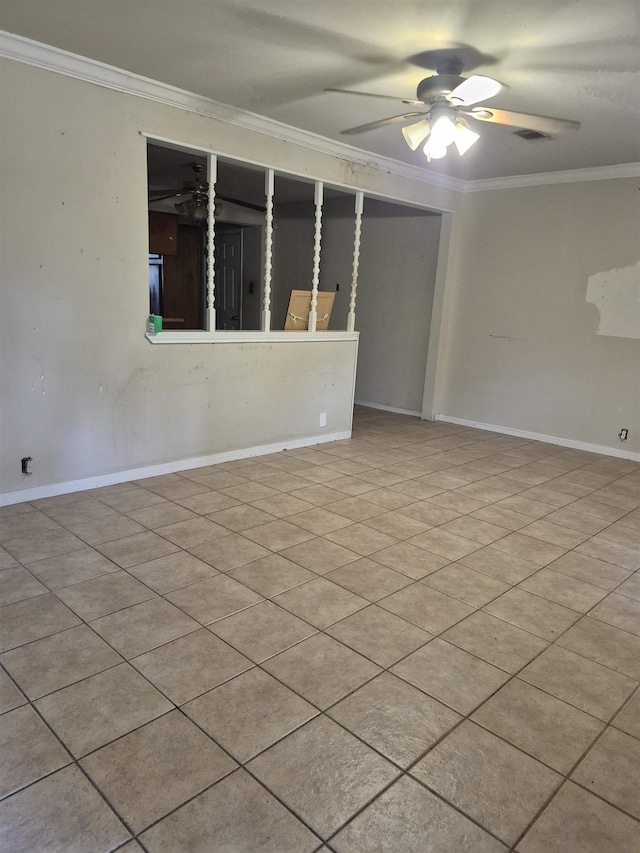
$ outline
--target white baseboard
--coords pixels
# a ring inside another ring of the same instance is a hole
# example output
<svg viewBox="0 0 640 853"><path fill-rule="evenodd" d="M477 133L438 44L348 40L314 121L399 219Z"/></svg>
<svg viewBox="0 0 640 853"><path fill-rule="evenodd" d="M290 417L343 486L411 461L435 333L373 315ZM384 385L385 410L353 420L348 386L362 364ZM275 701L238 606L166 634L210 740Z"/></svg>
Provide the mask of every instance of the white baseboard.
<svg viewBox="0 0 640 853"><path fill-rule="evenodd" d="M400 414L421 417L421 412L389 406L377 403L355 399L354 404L364 407Z"/></svg>
<svg viewBox="0 0 640 853"><path fill-rule="evenodd" d="M469 427L521 438L534 440L578 450L640 462L640 453L555 436L479 422L472 420L453 417L442 414L436 414L434 420Z"/></svg>
<svg viewBox="0 0 640 853"><path fill-rule="evenodd" d="M265 445L165 463L87 478L42 486L0 494L0 506L4 506L81 491L198 468L246 458L346 439L351 437L351 430Z"/></svg>

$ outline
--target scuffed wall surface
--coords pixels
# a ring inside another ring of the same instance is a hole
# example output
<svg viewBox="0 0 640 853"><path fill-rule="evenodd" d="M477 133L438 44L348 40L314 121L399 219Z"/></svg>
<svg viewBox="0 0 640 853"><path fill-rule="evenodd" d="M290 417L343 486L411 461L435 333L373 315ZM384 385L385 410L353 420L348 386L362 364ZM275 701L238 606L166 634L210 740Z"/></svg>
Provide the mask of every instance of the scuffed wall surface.
<svg viewBox="0 0 640 853"><path fill-rule="evenodd" d="M593 274L588 279L586 295L586 302L595 306L599 313L599 323L595 334L608 336L640 339L640 260L636 264Z"/></svg>
<svg viewBox="0 0 640 853"><path fill-rule="evenodd" d="M351 166L344 161L236 127L10 61L2 61L0 200L2 312L0 318L0 492L31 488L192 457L350 429L356 342L288 345L151 346L143 336L148 312L146 196L146 141L141 131L213 148L223 153L338 182L353 179ZM372 169L359 168L356 178L366 188L426 204L452 206L448 194L436 190L425 199L426 188ZM34 475L26 479L20 472L20 457L34 456ZM327 428L319 430L318 413L327 412Z"/></svg>
<svg viewBox="0 0 640 853"><path fill-rule="evenodd" d="M596 306L585 302L588 279L596 271L635 268L639 254L640 196L637 179L621 179L475 193L466 196L458 218L452 255L447 334L446 366L439 409L446 415L630 451L640 452L640 340L598 333L602 318ZM623 446L616 435L623 426L630 430L628 441Z"/></svg>

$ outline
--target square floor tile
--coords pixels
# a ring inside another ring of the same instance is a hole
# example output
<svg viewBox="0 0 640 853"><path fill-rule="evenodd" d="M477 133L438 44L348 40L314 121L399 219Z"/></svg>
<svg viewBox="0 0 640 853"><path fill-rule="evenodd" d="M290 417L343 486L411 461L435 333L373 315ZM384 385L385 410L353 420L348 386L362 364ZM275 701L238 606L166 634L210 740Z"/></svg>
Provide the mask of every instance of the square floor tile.
<svg viewBox="0 0 640 853"><path fill-rule="evenodd" d="M545 639L553 640L558 637L580 618L580 613L518 588L514 588L487 605L483 609L495 616L533 633Z"/></svg>
<svg viewBox="0 0 640 853"><path fill-rule="evenodd" d="M384 566L365 557L361 559L334 570L325 575L327 579L370 601L376 601L412 583L409 577Z"/></svg>
<svg viewBox="0 0 640 853"><path fill-rule="evenodd" d="M30 699L38 698L122 662L122 658L117 654L87 626L81 625L14 649L1 655L0 660L21 688Z"/></svg>
<svg viewBox="0 0 640 853"><path fill-rule="evenodd" d="M606 591L599 587L584 582L555 571L547 567L521 582L520 587L521 588L574 610L583 613L587 612L606 595Z"/></svg>
<svg viewBox="0 0 640 853"><path fill-rule="evenodd" d="M636 600L640 600L640 571L637 571L632 575L616 589L616 593L632 598Z"/></svg>
<svg viewBox="0 0 640 853"><path fill-rule="evenodd" d="M476 612L443 634L443 639L510 673L516 672L548 646L547 641L504 621L484 612Z"/></svg>
<svg viewBox="0 0 640 853"><path fill-rule="evenodd" d="M463 718L459 714L390 673L383 673L328 710L328 715L390 760L404 768L414 761L458 722Z"/></svg>
<svg viewBox="0 0 640 853"><path fill-rule="evenodd" d="M464 516L448 522L440 527L441 530L455 534L472 540L484 545L487 545L509 534L509 529L470 516Z"/></svg>
<svg viewBox="0 0 640 853"><path fill-rule="evenodd" d="M501 581L490 576L467 567L459 563L453 563L425 577L423 581L425 584L475 607L480 607L492 600L507 590L509 586Z"/></svg>
<svg viewBox="0 0 640 853"><path fill-rule="evenodd" d="M196 514L183 506L169 501L164 501L158 504L135 509L126 513L128 517L150 529L155 529L186 520L196 518Z"/></svg>
<svg viewBox="0 0 640 853"><path fill-rule="evenodd" d="M480 728L471 722L465 721L427 754L410 772L466 814L509 845L513 844L561 782L562 777L519 750Z"/></svg>
<svg viewBox="0 0 640 853"><path fill-rule="evenodd" d="M373 851L402 851L406 853L445 853L499 853L506 850L503 845L411 778L404 776L396 782L368 806L331 840L332 848L340 853L369 853Z"/></svg>
<svg viewBox="0 0 640 853"><path fill-rule="evenodd" d="M77 767L73 766L65 768L6 799L0 805L0 847L12 853L33 853L37 851L63 851L67 853L79 853L83 851L114 850L131 836L119 819Z"/></svg>
<svg viewBox="0 0 640 853"><path fill-rule="evenodd" d="M125 571L117 571L74 584L57 591L57 596L72 610L85 621L89 621L127 607L155 597L155 593Z"/></svg>
<svg viewBox="0 0 640 853"><path fill-rule="evenodd" d="M575 763L602 731L603 723L560 700L518 679L514 679L503 687L473 714L473 720L564 775L569 772Z"/></svg>
<svg viewBox="0 0 640 853"><path fill-rule="evenodd" d="M639 739L640 739L640 691L636 691L635 695L628 701L613 721L613 725L617 728Z"/></svg>
<svg viewBox="0 0 640 853"><path fill-rule="evenodd" d="M588 617L584 617L562 637L558 641L559 645L640 681L640 638L602 622Z"/></svg>
<svg viewBox="0 0 640 853"><path fill-rule="evenodd" d="M290 493L292 496L305 501L315 506L323 506L344 499L344 494L337 489L333 489L329 486L318 482L317 484L305 486Z"/></svg>
<svg viewBox="0 0 640 853"><path fill-rule="evenodd" d="M265 662L263 668L317 707L324 709L333 704L380 672L380 667L330 637L321 634L317 634Z"/></svg>
<svg viewBox="0 0 640 853"><path fill-rule="evenodd" d="M241 583L260 595L266 597L270 597L299 585L314 578L315 574L279 554L271 554L227 572L228 576Z"/></svg>
<svg viewBox="0 0 640 853"><path fill-rule="evenodd" d="M238 760L243 764L318 714L317 709L259 668L254 668L208 692L183 706L182 710Z"/></svg>
<svg viewBox="0 0 640 853"><path fill-rule="evenodd" d="M325 538L361 555L366 556L395 544L398 540L393 537L362 524L353 524L348 527L326 534Z"/></svg>
<svg viewBox="0 0 640 853"><path fill-rule="evenodd" d="M58 528L22 538L10 539L3 543L3 548L16 559L23 564L40 560L78 550L85 547L85 542L62 528Z"/></svg>
<svg viewBox="0 0 640 853"><path fill-rule="evenodd" d="M620 673L559 646L553 645L529 665L519 674L519 678L602 720L608 721L635 689L636 681Z"/></svg>
<svg viewBox="0 0 640 853"><path fill-rule="evenodd" d="M433 634L437 634L474 612L474 608L457 599L429 587L425 583L418 582L386 597L378 602L380 606L411 622Z"/></svg>
<svg viewBox="0 0 640 853"><path fill-rule="evenodd" d="M371 606L359 611L326 629L326 633L383 667L388 667L426 643L433 636L412 624L377 606Z"/></svg>
<svg viewBox="0 0 640 853"><path fill-rule="evenodd" d="M27 564L29 571L42 583L50 589L56 589L117 570L118 566L92 548L85 548L62 555Z"/></svg>
<svg viewBox="0 0 640 853"><path fill-rule="evenodd" d="M80 623L79 618L55 598L52 594L48 593L5 605L2 609L2 619L0 619L0 651L4 651L61 631Z"/></svg>
<svg viewBox="0 0 640 853"><path fill-rule="evenodd" d="M397 769L335 723L324 717L318 717L297 730L264 753L251 761L249 765L251 772L281 799L313 829L324 838L328 837L393 779L398 773Z"/></svg>
<svg viewBox="0 0 640 853"><path fill-rule="evenodd" d="M390 671L462 714L466 715L493 693L509 678L507 674L472 655L442 640L436 638L394 666Z"/></svg>
<svg viewBox="0 0 640 853"><path fill-rule="evenodd" d="M219 621L210 626L210 630L253 661L259 663L292 646L315 633L315 629L292 614L269 601L264 601L248 609Z"/></svg>
<svg viewBox="0 0 640 853"><path fill-rule="evenodd" d="M314 534L295 525L284 519L279 519L244 531L244 535L249 539L273 551L282 551L314 538Z"/></svg>
<svg viewBox="0 0 640 853"><path fill-rule="evenodd" d="M110 803L136 833L142 830L232 771L237 765L227 754L179 711L173 711L149 723L100 749L81 761L81 765Z"/></svg>
<svg viewBox="0 0 640 853"><path fill-rule="evenodd" d="M568 547L560 547L525 535L521 532L515 532L494 542L492 547L510 554L542 567L557 559L568 550Z"/></svg>
<svg viewBox="0 0 640 853"><path fill-rule="evenodd" d="M370 502L376 504L390 511L396 510L402 507L405 507L415 503L415 499L409 496L403 495L386 488L377 488L367 493L366 499ZM379 472L373 470L367 473L375 475ZM403 515L406 518L411 516Z"/></svg>
<svg viewBox="0 0 640 853"><path fill-rule="evenodd" d="M324 538L318 537L288 549L282 550L281 555L317 574L322 574L358 559L359 554Z"/></svg>
<svg viewBox="0 0 640 853"><path fill-rule="evenodd" d="M0 519L0 541L4 542L8 540L34 536L52 530L60 529L59 523L45 514L30 507L30 511L21 513L15 512L10 516L4 514Z"/></svg>
<svg viewBox="0 0 640 853"><path fill-rule="evenodd" d="M316 535L322 535L342 528L348 526L352 523L350 519L338 514L323 507L314 507L307 510L293 514L288 516L288 520L295 525L311 532Z"/></svg>
<svg viewBox="0 0 640 853"><path fill-rule="evenodd" d="M195 495L177 499L176 503L189 510L201 515L206 515L233 506L238 505L238 501L217 491L208 491L203 493Z"/></svg>
<svg viewBox="0 0 640 853"><path fill-rule="evenodd" d="M213 566L220 571L224 572L269 554L268 549L238 534L233 533L221 538L190 548L189 551L195 556Z"/></svg>
<svg viewBox="0 0 640 853"><path fill-rule="evenodd" d="M322 577L316 577L315 579L278 595L273 597L274 602L317 628L321 629L340 620L366 606L369 602L365 599Z"/></svg>
<svg viewBox="0 0 640 853"><path fill-rule="evenodd" d="M530 562L498 550L492 546L486 546L464 557L460 561L463 565L477 570L511 585L516 584L537 571L539 567Z"/></svg>
<svg viewBox="0 0 640 853"><path fill-rule="evenodd" d="M27 700L5 672L0 669L0 715L15 708L26 704Z"/></svg>
<svg viewBox="0 0 640 853"><path fill-rule="evenodd" d="M156 529L159 535L182 548L192 548L216 539L229 535L228 529L206 518L196 517L191 519L178 522Z"/></svg>
<svg viewBox="0 0 640 853"><path fill-rule="evenodd" d="M364 523L368 526L374 529L387 534L399 540L407 539L428 530L429 526L415 519L397 512L391 511L367 519Z"/></svg>
<svg viewBox="0 0 640 853"><path fill-rule="evenodd" d="M144 527L126 516L115 513L114 514L70 526L70 531L88 544L93 546L141 533L145 531Z"/></svg>
<svg viewBox="0 0 640 853"><path fill-rule="evenodd" d="M614 728L608 728L571 776L573 780L640 820L640 741Z"/></svg>
<svg viewBox="0 0 640 853"><path fill-rule="evenodd" d="M640 637L640 601L623 595L611 593L590 612L590 616L593 618L634 634Z"/></svg>
<svg viewBox="0 0 640 853"><path fill-rule="evenodd" d="M403 541L371 554L370 559L395 570L415 580L421 579L448 564L448 559L436 555Z"/></svg>
<svg viewBox="0 0 640 853"><path fill-rule="evenodd" d="M427 501L418 501L397 509L400 514L413 518L426 524L431 527L435 527L459 517L461 513L451 509L439 506Z"/></svg>
<svg viewBox="0 0 640 853"><path fill-rule="evenodd" d="M274 520L274 516L268 512L266 512L253 506L242 505L232 507L223 509L208 515L208 519L220 526L235 532L240 532L252 527L267 523Z"/></svg>
<svg viewBox="0 0 640 853"><path fill-rule="evenodd" d="M127 664L122 664L58 691L39 700L34 704L75 757L80 757L172 709L172 705Z"/></svg>
<svg viewBox="0 0 640 853"><path fill-rule="evenodd" d="M318 847L319 839L245 771L238 770L201 794L148 830L140 837L149 853L175 853L179 850L202 851L226 850L241 853L293 851L297 853L311 853Z"/></svg>
<svg viewBox="0 0 640 853"><path fill-rule="evenodd" d="M25 569L19 566L11 568L7 568L0 571L0 606L33 597L47 592L48 590Z"/></svg>
<svg viewBox="0 0 640 853"><path fill-rule="evenodd" d="M410 543L450 560L457 560L480 548L480 544L440 528L435 528L413 537Z"/></svg>
<svg viewBox="0 0 640 853"><path fill-rule="evenodd" d="M583 853L603 853L608 850L617 853L637 853L638 825L636 821L579 787L569 782L559 792L518 845L518 853L566 853L574 850Z"/></svg>
<svg viewBox="0 0 640 853"><path fill-rule="evenodd" d="M475 518L493 524L511 531L516 531L529 524L534 520L531 517L496 505L491 505L482 508L471 514L470 518Z"/></svg>
<svg viewBox="0 0 640 853"><path fill-rule="evenodd" d="M552 570L600 587L606 590L612 590L629 577L629 571L598 559L573 551L564 555L549 565Z"/></svg>
<svg viewBox="0 0 640 853"><path fill-rule="evenodd" d="M202 624L208 624L244 609L261 601L261 596L224 574L219 574L211 578L206 579L166 594L167 599Z"/></svg>
<svg viewBox="0 0 640 853"><path fill-rule="evenodd" d="M125 537L99 545L97 549L121 568L127 568L177 551L178 547L155 533L148 531L147 532Z"/></svg>
<svg viewBox="0 0 640 853"><path fill-rule="evenodd" d="M610 541L599 535L593 537L577 547L576 553L585 554L633 572L640 567L640 555L637 545L630 546ZM12 551L7 543L7 550Z"/></svg>
<svg viewBox="0 0 640 853"><path fill-rule="evenodd" d="M71 757L32 708L24 705L0 716L0 752L2 756L0 767L0 797L4 797L70 763Z"/></svg>
<svg viewBox="0 0 640 853"><path fill-rule="evenodd" d="M218 574L218 570L183 550L178 552L143 563L128 569L129 574L133 575L156 592L163 594Z"/></svg>
<svg viewBox="0 0 640 853"><path fill-rule="evenodd" d="M232 678L252 666L252 662L205 629L200 629L161 646L135 658L130 663L175 704L180 705Z"/></svg>
<svg viewBox="0 0 640 853"><path fill-rule="evenodd" d="M180 610L161 598L156 598L100 618L91 623L91 627L121 654L126 658L131 658L185 634L197 630L200 626Z"/></svg>

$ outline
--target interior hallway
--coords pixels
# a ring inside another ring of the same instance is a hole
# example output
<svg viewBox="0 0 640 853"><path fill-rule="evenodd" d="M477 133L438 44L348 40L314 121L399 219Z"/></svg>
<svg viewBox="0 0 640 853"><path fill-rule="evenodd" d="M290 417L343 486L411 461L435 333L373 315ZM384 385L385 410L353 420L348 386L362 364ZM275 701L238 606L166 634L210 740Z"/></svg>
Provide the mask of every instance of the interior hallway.
<svg viewBox="0 0 640 853"><path fill-rule="evenodd" d="M395 414L356 409L352 439L0 508L0 745L0 848L9 851L275 851L521 851L525 853L637 853L640 824L640 464Z"/></svg>

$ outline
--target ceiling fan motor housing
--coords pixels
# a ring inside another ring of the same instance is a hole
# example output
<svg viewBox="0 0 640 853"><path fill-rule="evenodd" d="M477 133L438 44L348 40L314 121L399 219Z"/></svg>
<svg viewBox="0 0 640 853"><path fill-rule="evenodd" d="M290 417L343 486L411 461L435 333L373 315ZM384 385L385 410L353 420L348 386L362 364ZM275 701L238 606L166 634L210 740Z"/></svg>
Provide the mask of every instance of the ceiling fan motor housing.
<svg viewBox="0 0 640 853"><path fill-rule="evenodd" d="M466 79L454 74L439 74L421 80L417 87L417 99L427 103L431 103L450 94L452 91Z"/></svg>

